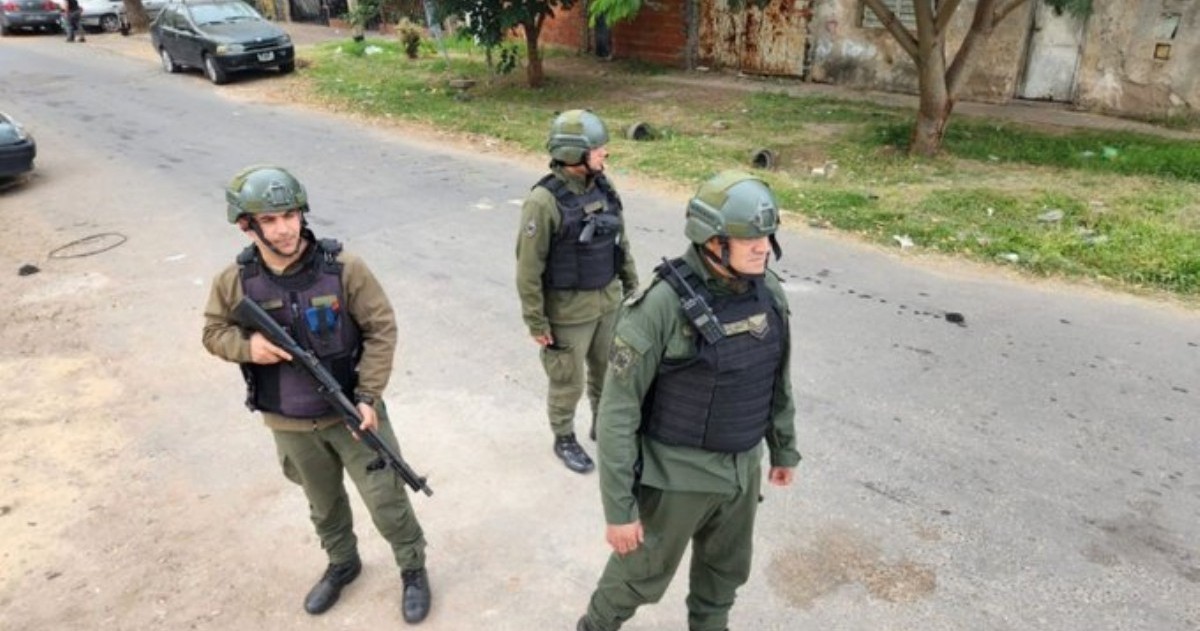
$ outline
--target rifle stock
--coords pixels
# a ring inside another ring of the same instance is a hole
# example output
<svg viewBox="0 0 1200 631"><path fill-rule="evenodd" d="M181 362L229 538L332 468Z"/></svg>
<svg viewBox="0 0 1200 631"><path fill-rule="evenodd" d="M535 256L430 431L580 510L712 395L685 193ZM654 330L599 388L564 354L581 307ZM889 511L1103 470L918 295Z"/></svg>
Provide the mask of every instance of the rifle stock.
<svg viewBox="0 0 1200 631"><path fill-rule="evenodd" d="M345 394L336 379L312 352L299 345L279 324L256 303L247 297L243 297L233 310L233 318L242 327L260 332L270 341L293 356L290 365L311 375L318 382L318 391L342 417L345 423L365 444L376 452L386 465L390 468L414 491L422 491L427 497L433 494L424 477L418 476L407 463L373 432L361 429L362 417L356 407Z"/></svg>

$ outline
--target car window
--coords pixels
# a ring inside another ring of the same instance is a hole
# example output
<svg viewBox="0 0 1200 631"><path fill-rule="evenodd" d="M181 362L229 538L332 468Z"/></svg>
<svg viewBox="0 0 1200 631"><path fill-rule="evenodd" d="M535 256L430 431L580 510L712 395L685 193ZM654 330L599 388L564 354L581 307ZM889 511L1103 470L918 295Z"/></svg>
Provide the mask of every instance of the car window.
<svg viewBox="0 0 1200 631"><path fill-rule="evenodd" d="M164 10L159 19L160 22L165 26L169 28L181 28L183 24L183 21L176 7L169 7Z"/></svg>
<svg viewBox="0 0 1200 631"><path fill-rule="evenodd" d="M256 20L261 19L253 9L242 1L235 2L187 5L187 9L190 13L194 22L199 26L209 24L247 20Z"/></svg>

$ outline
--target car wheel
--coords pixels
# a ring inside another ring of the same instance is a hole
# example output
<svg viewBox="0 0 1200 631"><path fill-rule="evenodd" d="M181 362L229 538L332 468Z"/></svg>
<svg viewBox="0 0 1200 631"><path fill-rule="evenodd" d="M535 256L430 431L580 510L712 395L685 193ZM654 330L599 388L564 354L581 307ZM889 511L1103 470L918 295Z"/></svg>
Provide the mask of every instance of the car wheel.
<svg viewBox="0 0 1200 631"><path fill-rule="evenodd" d="M163 70L168 73L179 73L180 68L171 55L165 47L160 49L160 57Z"/></svg>
<svg viewBox="0 0 1200 631"><path fill-rule="evenodd" d="M0 22L0 35L11 35L12 31L9 25L5 23Z"/></svg>
<svg viewBox="0 0 1200 631"><path fill-rule="evenodd" d="M100 18L100 26L103 31L111 33L119 31L121 27L121 22L117 15L113 14L106 14Z"/></svg>
<svg viewBox="0 0 1200 631"><path fill-rule="evenodd" d="M280 64L279 69L281 73L286 74L293 72L295 69L295 61L289 61L284 63Z"/></svg>
<svg viewBox="0 0 1200 631"><path fill-rule="evenodd" d="M228 79L227 74L224 70L220 68L211 55L204 55L204 64L205 74L213 84L220 85L226 83Z"/></svg>

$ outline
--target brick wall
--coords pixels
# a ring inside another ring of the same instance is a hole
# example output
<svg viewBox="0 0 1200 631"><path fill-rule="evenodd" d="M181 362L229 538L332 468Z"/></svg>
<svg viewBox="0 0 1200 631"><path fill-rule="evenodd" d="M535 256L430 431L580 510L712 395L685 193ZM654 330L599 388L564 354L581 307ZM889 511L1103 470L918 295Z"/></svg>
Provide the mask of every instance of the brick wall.
<svg viewBox="0 0 1200 631"><path fill-rule="evenodd" d="M584 3L580 2L569 10L557 9L553 18L546 21L543 26L539 42L582 51L587 49L584 38L584 30L586 22L586 15L583 9Z"/></svg>
<svg viewBox="0 0 1200 631"><path fill-rule="evenodd" d="M687 17L686 0L661 0L654 3L643 3L643 7L634 20L617 24L613 32L614 57L631 58L672 67L685 67L687 60Z"/></svg>
<svg viewBox="0 0 1200 631"><path fill-rule="evenodd" d="M652 5L646 2L636 18L632 21L619 23L613 30L612 36L614 57L626 59L636 59L666 66L684 68L687 61L687 39L686 0L659 0ZM546 22L540 42L586 51L583 26L586 19L584 4L580 3L568 11L558 10L554 18Z"/></svg>

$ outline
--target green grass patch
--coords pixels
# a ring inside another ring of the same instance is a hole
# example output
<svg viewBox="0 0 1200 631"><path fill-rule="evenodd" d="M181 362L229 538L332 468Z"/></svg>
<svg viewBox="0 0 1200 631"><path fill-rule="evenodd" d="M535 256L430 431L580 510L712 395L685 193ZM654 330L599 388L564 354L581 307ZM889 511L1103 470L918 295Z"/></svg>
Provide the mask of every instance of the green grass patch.
<svg viewBox="0 0 1200 631"><path fill-rule="evenodd" d="M959 118L952 120L946 131L944 148L953 155L981 161L1008 162L1131 175L1144 175L1177 179L1192 182L1200 182L1200 143L1162 138L1126 132L1080 132L1058 135L1035 131L1012 124L998 124ZM907 148L912 128L911 121L879 125L876 136L880 142Z"/></svg>

